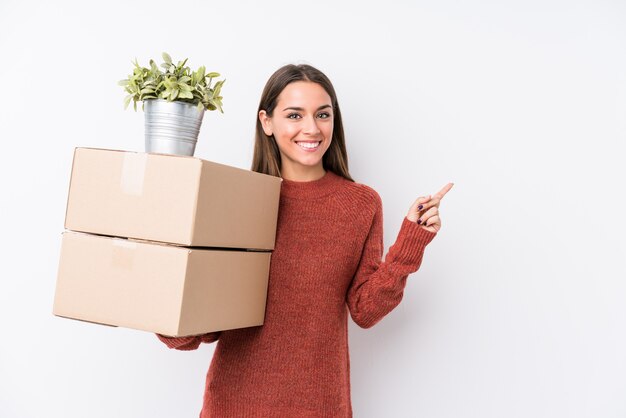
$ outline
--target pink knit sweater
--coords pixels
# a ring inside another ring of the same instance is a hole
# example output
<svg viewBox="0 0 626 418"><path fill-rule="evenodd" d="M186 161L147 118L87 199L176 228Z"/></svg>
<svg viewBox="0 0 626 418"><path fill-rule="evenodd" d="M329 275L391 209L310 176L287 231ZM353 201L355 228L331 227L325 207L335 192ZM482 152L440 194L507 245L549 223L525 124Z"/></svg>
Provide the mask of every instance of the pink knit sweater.
<svg viewBox="0 0 626 418"><path fill-rule="evenodd" d="M359 327L370 328L396 307L402 299L408 275L419 270L426 245L437 235L405 217L396 240L383 260L383 217L382 202L377 192L368 186L350 181L328 170L322 179L306 182L283 180L279 207L276 242L271 261L265 321L262 326L216 332L194 337L171 338L157 335L170 349L195 350L202 343L218 342L207 374L201 418L244 417L257 418L352 417L348 336L348 313Z"/></svg>

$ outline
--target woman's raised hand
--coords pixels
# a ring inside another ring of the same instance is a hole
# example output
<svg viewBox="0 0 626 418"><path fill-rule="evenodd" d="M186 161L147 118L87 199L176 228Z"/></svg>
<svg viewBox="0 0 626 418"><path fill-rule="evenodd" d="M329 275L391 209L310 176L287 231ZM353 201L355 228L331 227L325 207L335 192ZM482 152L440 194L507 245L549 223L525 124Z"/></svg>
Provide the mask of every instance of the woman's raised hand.
<svg viewBox="0 0 626 418"><path fill-rule="evenodd" d="M432 196L431 195L419 197L412 205L407 215L407 219L413 222L417 222L419 224L425 229L431 232L438 232L441 228L441 222L438 209L441 201L444 196L452 187L455 183L449 183L438 192Z"/></svg>

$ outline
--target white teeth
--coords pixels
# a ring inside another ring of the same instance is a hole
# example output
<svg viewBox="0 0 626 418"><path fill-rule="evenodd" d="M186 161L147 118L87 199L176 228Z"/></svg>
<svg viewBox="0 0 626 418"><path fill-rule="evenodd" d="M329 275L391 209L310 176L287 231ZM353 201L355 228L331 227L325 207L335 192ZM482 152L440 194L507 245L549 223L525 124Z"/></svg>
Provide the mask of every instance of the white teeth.
<svg viewBox="0 0 626 418"><path fill-rule="evenodd" d="M297 143L300 147L308 149L312 149L317 148L320 144L320 142L314 143L309 143L297 142Z"/></svg>

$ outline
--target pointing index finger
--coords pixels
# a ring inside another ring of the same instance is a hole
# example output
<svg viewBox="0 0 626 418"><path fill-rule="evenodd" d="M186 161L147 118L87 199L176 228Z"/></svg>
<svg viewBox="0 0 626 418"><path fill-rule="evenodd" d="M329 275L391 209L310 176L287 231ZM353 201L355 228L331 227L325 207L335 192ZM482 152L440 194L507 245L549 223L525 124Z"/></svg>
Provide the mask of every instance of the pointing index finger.
<svg viewBox="0 0 626 418"><path fill-rule="evenodd" d="M439 198L439 199L443 198L448 191L453 187L454 183L449 183L445 186L438 192L436 194Z"/></svg>

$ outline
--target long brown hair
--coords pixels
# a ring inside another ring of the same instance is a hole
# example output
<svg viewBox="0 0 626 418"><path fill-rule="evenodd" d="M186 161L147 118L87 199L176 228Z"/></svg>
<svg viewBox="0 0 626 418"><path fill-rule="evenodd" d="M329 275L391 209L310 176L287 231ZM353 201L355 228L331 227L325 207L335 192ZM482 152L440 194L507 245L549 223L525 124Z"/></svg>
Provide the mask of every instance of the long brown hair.
<svg viewBox="0 0 626 418"><path fill-rule="evenodd" d="M262 94L256 116L256 127L254 153L251 170L257 172L281 177L281 158L278 146L273 135L268 137L263 130L258 114L262 109L271 117L277 104L278 97L285 87L289 84L296 81L310 81L318 84L327 92L331 99L334 117L333 124L333 134L331 143L324 155L322 161L325 170L329 170L349 180L354 181L349 173L347 155L341 114L335 91L330 81L326 75L317 69L307 64L289 64L280 68L268 79Z"/></svg>

